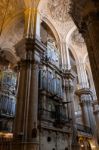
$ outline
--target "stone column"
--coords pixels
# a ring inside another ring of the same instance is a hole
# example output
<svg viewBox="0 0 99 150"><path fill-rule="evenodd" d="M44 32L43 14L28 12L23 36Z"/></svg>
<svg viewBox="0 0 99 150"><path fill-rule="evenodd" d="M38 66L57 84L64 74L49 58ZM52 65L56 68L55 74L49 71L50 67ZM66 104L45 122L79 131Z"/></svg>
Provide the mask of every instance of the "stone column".
<svg viewBox="0 0 99 150"><path fill-rule="evenodd" d="M85 94L84 89L80 90L79 89L76 93L78 96L79 94L80 104L82 112L82 116L83 124L88 127L90 127L90 123L88 111L88 104L87 106L88 102L88 101L86 93Z"/></svg>
<svg viewBox="0 0 99 150"><path fill-rule="evenodd" d="M36 38L39 40L41 40L40 33L40 29L41 21L41 17L39 12L37 12L37 18L36 22L37 20L36 27Z"/></svg>
<svg viewBox="0 0 99 150"><path fill-rule="evenodd" d="M96 128L97 133L98 145L99 143L99 106L96 102L96 104L94 104L94 114L96 122L96 126L97 130Z"/></svg>
<svg viewBox="0 0 99 150"><path fill-rule="evenodd" d="M97 137L96 124L94 115L93 110L93 105L92 107L93 103L93 96L91 91L89 90L91 89L84 88L82 89L81 89L77 91L76 92L76 93L79 97L81 105L82 111L82 116L84 125L91 128L91 131L93 138L92 140L95 142L96 148L97 149L99 148L97 142L98 144L97 140L98 141Z"/></svg>
<svg viewBox="0 0 99 150"><path fill-rule="evenodd" d="M82 117L83 123L85 126L90 127L90 123L88 111L87 104L86 100L83 100L80 104L82 113ZM83 99L82 97L81 99Z"/></svg>
<svg viewBox="0 0 99 150"><path fill-rule="evenodd" d="M31 145L28 145L28 149L30 150L34 149L32 150L37 150L37 145L36 145L38 142L38 133L37 135L38 131L37 129L38 125L38 73L39 69L38 67L38 63L34 63L32 64L31 73L31 77L30 92L30 99L29 103L28 118L28 124L27 129L28 141L31 142Z"/></svg>
<svg viewBox="0 0 99 150"><path fill-rule="evenodd" d="M98 60L99 56L99 12L93 12L87 15L89 16L86 18L86 22L89 35L92 45L92 46L94 50L94 55L96 59L97 66L98 72L99 70L99 58Z"/></svg>
<svg viewBox="0 0 99 150"><path fill-rule="evenodd" d="M75 116L74 103L74 87L73 82L74 78L73 74L69 71L66 71L66 75L65 73L66 79L66 93L67 97L66 95L67 102L71 102L68 104L70 117L72 118L72 147L71 145L72 149L73 150L80 150L80 146L78 142L78 138L77 129Z"/></svg>
<svg viewBox="0 0 99 150"><path fill-rule="evenodd" d="M98 16L99 12L98 12L96 13L89 14L85 21L85 25L83 30L82 33L83 36L85 40L87 46L89 57L90 62L92 71L93 77L95 84L96 89L97 97L99 97L99 83L98 85L99 81L99 76L98 78L99 72L99 58L98 60L99 56L99 14Z"/></svg>
<svg viewBox="0 0 99 150"><path fill-rule="evenodd" d="M81 88L85 88L83 87L89 88L89 85L87 76L85 66L86 65L82 62L78 62L77 67L79 76L77 77L79 77L80 87Z"/></svg>
<svg viewBox="0 0 99 150"><path fill-rule="evenodd" d="M17 100L16 113L14 128L14 136L13 149L16 150L37 150L38 148L37 133L37 129L38 103L38 62L40 61L39 56L39 55L35 49L34 48L34 40L30 39L25 39L21 41L16 45L17 52L18 51L20 51L24 50L23 53L22 59L23 57L24 59L25 60L21 59L20 64L20 74L19 83ZM24 55L25 52L26 55Z"/></svg>
<svg viewBox="0 0 99 150"><path fill-rule="evenodd" d="M24 114L26 111L26 106L29 100L29 90L28 90L30 86L30 82L31 74L30 68L31 66L25 61L27 60L21 60L20 65L20 76L19 83L18 92L17 99L16 112L15 123L14 127L15 125L14 132L14 136L18 138L23 138L24 134L24 127L21 125L24 124L24 126L26 125L22 122L25 122L22 120L26 119L24 117L25 114Z"/></svg>
<svg viewBox="0 0 99 150"><path fill-rule="evenodd" d="M91 89L85 88L81 89L80 88L77 92L76 90L76 94L79 96L81 108L82 110L82 114L83 124L88 127L90 127L93 134L95 135L96 133L95 126L96 128L95 119L93 114L92 99L93 101L92 96L92 92L89 90Z"/></svg>
<svg viewBox="0 0 99 150"><path fill-rule="evenodd" d="M65 42L65 46L66 56L66 62L67 66L66 64L66 69L69 70L71 69L70 59L69 48Z"/></svg>
<svg viewBox="0 0 99 150"><path fill-rule="evenodd" d="M70 62L69 51L68 47L66 43L67 42L62 42L62 46L61 44L62 48L62 56L63 60L62 58L63 63L62 61L63 67L62 65L63 69L68 70L72 69L71 68Z"/></svg>
<svg viewBox="0 0 99 150"><path fill-rule="evenodd" d="M77 0L71 0L71 4L70 13L73 19L79 30L82 34L85 40L86 45L87 45L89 57L90 62L92 70L94 80L97 94L98 99L99 101L99 76L98 78L99 74L99 1L97 0L85 0L81 2ZM77 6L76 4L77 2Z"/></svg>

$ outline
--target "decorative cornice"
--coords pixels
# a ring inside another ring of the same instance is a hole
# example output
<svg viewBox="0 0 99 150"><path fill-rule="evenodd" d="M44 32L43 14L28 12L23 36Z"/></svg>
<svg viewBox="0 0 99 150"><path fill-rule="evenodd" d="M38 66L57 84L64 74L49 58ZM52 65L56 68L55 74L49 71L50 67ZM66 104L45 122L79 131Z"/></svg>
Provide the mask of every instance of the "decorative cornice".
<svg viewBox="0 0 99 150"><path fill-rule="evenodd" d="M75 93L78 97L79 95L80 103L81 106L86 105L92 105L93 101L92 102L93 98L93 94L91 90L87 88L82 88L84 89L80 89L75 92Z"/></svg>
<svg viewBox="0 0 99 150"><path fill-rule="evenodd" d="M88 88L83 88L81 89L80 89L75 92L77 94L75 95L81 96L82 94L87 95L91 95L92 96L93 95L92 91Z"/></svg>
<svg viewBox="0 0 99 150"><path fill-rule="evenodd" d="M36 39L29 39L31 38L27 39L25 38L23 39L15 45L16 53L18 56L19 57L22 59L25 59L26 55L26 51L31 53L32 52L33 53L38 52L42 55L43 55L46 49L47 48L43 45L45 44L43 44L39 41Z"/></svg>

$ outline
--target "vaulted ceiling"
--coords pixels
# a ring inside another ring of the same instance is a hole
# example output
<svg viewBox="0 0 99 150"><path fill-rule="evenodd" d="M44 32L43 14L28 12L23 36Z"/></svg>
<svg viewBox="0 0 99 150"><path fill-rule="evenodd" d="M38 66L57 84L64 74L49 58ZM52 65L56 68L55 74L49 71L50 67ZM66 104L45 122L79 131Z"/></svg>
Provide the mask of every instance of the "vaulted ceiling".
<svg viewBox="0 0 99 150"><path fill-rule="evenodd" d="M84 42L82 39L81 35L79 33L75 33L76 28L68 12L69 12L69 0L40 0L40 3L39 0L0 0L0 31L2 28L2 31L0 37L0 45L1 49L9 51L11 51L11 52L16 59L17 60L18 58L16 57L14 45L19 41L22 39L24 32L24 12L26 8L32 6L32 7L38 3L39 1L38 11L41 17L41 20L43 20L51 26L52 25L59 37L61 42L68 42L68 45L72 45L74 48L75 49L84 49L83 52L87 54ZM84 43L84 48L82 48L83 46ZM13 63L15 63L14 61L13 59ZM69 37L72 36L72 38ZM79 53L79 52L80 51L76 52ZM82 47L81 45L82 43Z"/></svg>

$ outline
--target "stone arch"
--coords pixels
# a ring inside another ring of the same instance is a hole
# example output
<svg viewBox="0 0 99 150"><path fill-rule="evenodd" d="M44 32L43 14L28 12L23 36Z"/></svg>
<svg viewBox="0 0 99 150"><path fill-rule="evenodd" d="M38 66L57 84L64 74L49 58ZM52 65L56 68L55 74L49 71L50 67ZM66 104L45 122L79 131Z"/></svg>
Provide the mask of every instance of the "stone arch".
<svg viewBox="0 0 99 150"><path fill-rule="evenodd" d="M48 18L44 17L43 16L42 21L43 21L47 24L53 33L53 34L55 37L57 44L57 46L60 52L61 62L62 64L63 56L63 55L61 43L61 39L59 34L52 23Z"/></svg>
<svg viewBox="0 0 99 150"><path fill-rule="evenodd" d="M71 28L71 31L70 29L66 37L66 43L68 46L68 48L70 44L69 41L71 36L73 32L77 29L75 25Z"/></svg>
<svg viewBox="0 0 99 150"><path fill-rule="evenodd" d="M66 44L68 49L70 50L74 57L77 64L79 61L79 59L77 55L76 51L73 46L70 42L70 39L73 32L77 29L75 25L74 25L68 33L66 37Z"/></svg>
<svg viewBox="0 0 99 150"><path fill-rule="evenodd" d="M75 59L76 63L76 65L79 61L79 59L75 50L72 45L69 45L69 49L73 55Z"/></svg>
<svg viewBox="0 0 99 150"><path fill-rule="evenodd" d="M60 48L60 40L61 42L60 37L57 31L49 19L45 17L43 17L42 20L43 21L47 24L53 33L57 42L58 46L57 44L58 48Z"/></svg>
<svg viewBox="0 0 99 150"><path fill-rule="evenodd" d="M86 53L83 60L83 62L84 64L88 56L88 53Z"/></svg>

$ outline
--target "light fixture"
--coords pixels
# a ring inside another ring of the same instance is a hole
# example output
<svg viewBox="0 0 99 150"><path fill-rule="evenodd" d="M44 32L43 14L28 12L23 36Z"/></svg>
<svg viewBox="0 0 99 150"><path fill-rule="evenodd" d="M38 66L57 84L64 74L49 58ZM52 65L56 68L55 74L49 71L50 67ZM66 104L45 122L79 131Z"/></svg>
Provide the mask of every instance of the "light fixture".
<svg viewBox="0 0 99 150"><path fill-rule="evenodd" d="M13 133L10 133L0 132L0 137L9 138L13 138Z"/></svg>
<svg viewBox="0 0 99 150"><path fill-rule="evenodd" d="M81 147L84 147L83 143L82 145L81 143Z"/></svg>
<svg viewBox="0 0 99 150"><path fill-rule="evenodd" d="M4 138L13 138L13 133L6 133L4 136Z"/></svg>
<svg viewBox="0 0 99 150"><path fill-rule="evenodd" d="M91 148L94 149L96 148L96 146L92 144L91 143Z"/></svg>

